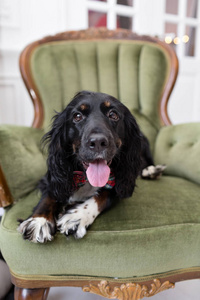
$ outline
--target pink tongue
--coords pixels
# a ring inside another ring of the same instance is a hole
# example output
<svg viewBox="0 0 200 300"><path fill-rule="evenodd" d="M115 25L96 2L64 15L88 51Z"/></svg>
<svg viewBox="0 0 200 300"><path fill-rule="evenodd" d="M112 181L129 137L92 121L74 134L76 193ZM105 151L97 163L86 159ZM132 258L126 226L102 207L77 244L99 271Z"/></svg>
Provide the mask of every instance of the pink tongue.
<svg viewBox="0 0 200 300"><path fill-rule="evenodd" d="M88 167L86 172L88 180L91 185L95 187L101 187L105 186L108 181L110 173L110 169L108 166L106 161L104 160L97 160L92 163L89 163L89 167Z"/></svg>

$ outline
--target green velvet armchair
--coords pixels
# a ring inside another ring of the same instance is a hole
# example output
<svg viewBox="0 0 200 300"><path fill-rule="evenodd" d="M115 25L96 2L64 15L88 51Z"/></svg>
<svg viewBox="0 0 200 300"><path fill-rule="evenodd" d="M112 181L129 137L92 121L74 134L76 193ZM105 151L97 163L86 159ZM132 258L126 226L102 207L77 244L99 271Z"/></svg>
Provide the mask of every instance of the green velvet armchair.
<svg viewBox="0 0 200 300"><path fill-rule="evenodd" d="M0 202L2 206L7 207L0 226L0 248L9 267L15 287L15 299L47 299L49 287L58 286L73 286L82 287L84 291L95 293L113 299L134 300L152 296L161 291L173 287L175 282L200 277L200 123L172 125L167 114L167 103L177 77L178 65L176 54L168 45L154 38L138 35L126 30L89 29L84 31L67 32L44 38L27 46L20 56L20 65L22 76L34 105L35 115L32 127L0 125ZM158 180L152 181L138 178L137 187L131 198L122 200L111 209L99 216L83 239L76 240L72 237L67 239L58 233L53 242L45 244L35 244L24 240L17 231L18 219L27 218L40 197L34 187L46 171L45 157L40 148L40 139L47 130L54 112L62 110L77 91L85 89L111 94L127 105L137 120L144 134L148 137L156 164L166 164L167 166L163 176Z"/></svg>

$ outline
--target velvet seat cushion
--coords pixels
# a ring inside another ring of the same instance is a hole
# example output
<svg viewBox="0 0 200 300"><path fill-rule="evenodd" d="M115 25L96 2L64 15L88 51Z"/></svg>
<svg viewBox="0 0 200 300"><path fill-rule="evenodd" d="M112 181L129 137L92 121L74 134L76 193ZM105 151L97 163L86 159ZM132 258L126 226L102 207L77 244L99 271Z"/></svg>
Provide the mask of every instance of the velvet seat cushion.
<svg viewBox="0 0 200 300"><path fill-rule="evenodd" d="M21 236L17 231L17 218L27 218L38 200L39 195L35 191L20 199L17 203L7 210L3 218L0 229L0 243L3 254L12 272L18 276L42 278L57 275L69 278L95 278L130 278L150 276L157 274L196 267L200 267L200 256L199 252L200 246L200 189L199 185L177 177L164 176L158 181L138 180L136 190L131 198L121 200L113 207L99 216L88 230L87 235L82 239L76 241L73 237L67 238L58 232L53 241L46 244L36 244L23 240Z"/></svg>

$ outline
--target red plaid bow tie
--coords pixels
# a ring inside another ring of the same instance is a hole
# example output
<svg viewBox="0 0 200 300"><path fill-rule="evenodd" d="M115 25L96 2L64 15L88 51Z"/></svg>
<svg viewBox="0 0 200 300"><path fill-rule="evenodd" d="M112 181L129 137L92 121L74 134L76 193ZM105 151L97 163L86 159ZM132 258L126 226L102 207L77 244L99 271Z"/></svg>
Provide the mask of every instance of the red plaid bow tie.
<svg viewBox="0 0 200 300"><path fill-rule="evenodd" d="M84 172L80 171L74 171L73 174L73 179L75 186L77 189L84 185L88 181L87 177ZM108 189L112 189L115 185L115 178L113 173L111 171L108 181L104 187L104 188Z"/></svg>

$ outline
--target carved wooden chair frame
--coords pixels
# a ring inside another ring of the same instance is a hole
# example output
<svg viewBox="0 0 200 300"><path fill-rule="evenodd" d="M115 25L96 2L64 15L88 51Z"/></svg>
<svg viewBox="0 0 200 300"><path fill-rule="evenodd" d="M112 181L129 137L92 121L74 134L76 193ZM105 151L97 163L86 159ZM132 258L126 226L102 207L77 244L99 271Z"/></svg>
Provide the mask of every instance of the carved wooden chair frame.
<svg viewBox="0 0 200 300"><path fill-rule="evenodd" d="M15 300L28 299L41 300L47 299L49 288L57 286L65 286L82 287L83 291L97 294L110 299L134 300L152 296L164 290L174 287L175 282L184 280L200 278L200 271L194 268L189 270L181 270L175 273L173 272L158 276L158 278L151 279L153 277L136 278L133 283L126 280L109 280L109 282L104 280L68 280L52 276L45 280L38 278L20 278L12 274L12 281L15 286ZM171 66L169 77L160 99L159 107L160 117L164 125L169 125L171 123L167 113L167 106L168 100L175 83L178 71L178 61L175 52L166 44L155 38L147 36L140 36L127 30L120 29L116 30L109 30L105 28L91 28L86 30L65 32L52 36L48 36L29 45L25 48L20 57L20 69L24 82L32 100L35 114L33 124L33 128L41 128L43 123L44 117L43 105L38 91L32 78L30 67L30 58L33 50L40 45L51 42L67 40L103 40L107 39L126 40L141 40L159 44L159 46L165 49L169 54ZM5 207L12 204L13 200L0 165L0 205Z"/></svg>

